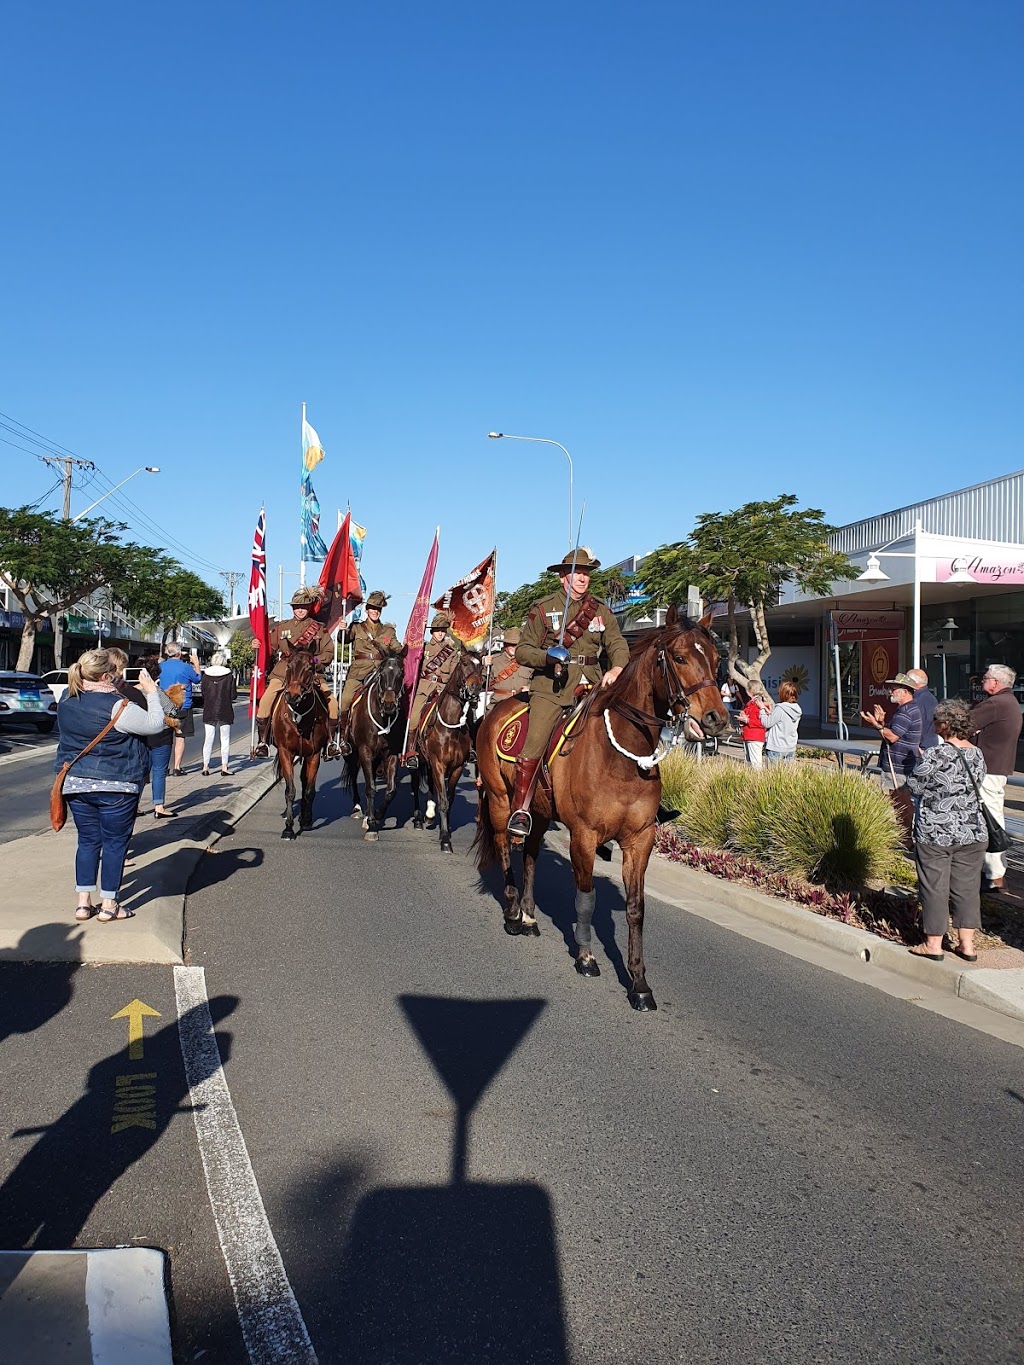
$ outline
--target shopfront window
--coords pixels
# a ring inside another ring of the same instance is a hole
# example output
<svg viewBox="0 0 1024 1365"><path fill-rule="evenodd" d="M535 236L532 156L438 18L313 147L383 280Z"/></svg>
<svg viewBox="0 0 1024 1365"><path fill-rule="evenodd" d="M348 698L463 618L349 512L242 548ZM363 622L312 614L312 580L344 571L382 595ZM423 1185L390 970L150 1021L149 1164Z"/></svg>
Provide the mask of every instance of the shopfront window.
<svg viewBox="0 0 1024 1365"><path fill-rule="evenodd" d="M1019 675L1014 691L1020 701L1024 702L1024 591L1004 595L974 599L973 646L973 672L979 680L990 663L1005 663Z"/></svg>

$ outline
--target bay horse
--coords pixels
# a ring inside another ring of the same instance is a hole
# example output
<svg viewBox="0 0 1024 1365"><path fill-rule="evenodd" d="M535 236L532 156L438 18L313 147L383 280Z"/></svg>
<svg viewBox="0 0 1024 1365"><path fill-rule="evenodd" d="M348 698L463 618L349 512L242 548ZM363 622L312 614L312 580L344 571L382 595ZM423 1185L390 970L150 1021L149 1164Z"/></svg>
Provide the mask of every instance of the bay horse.
<svg viewBox="0 0 1024 1365"><path fill-rule="evenodd" d="M348 737L352 751L346 756L344 781L354 798L353 818L362 816L366 840L375 842L395 793L399 751L403 740L406 692L404 677L405 647L400 653L382 654L382 661L367 677L360 692L356 694L349 712ZM378 810L375 804L375 784L379 774L384 774L386 786L383 804ZM361 769L365 790L365 815L358 801L358 777Z"/></svg>
<svg viewBox="0 0 1024 1365"><path fill-rule="evenodd" d="M410 774L415 811L413 819L414 828L423 829L424 821L420 811L421 786L425 777L437 807L441 850L451 853L450 808L472 746L470 726L484 683L483 662L473 651L461 650L456 666L417 735L415 749L422 762ZM431 803L428 799L427 818L432 818Z"/></svg>
<svg viewBox="0 0 1024 1365"><path fill-rule="evenodd" d="M295 763L301 761L301 795L299 825L300 831L312 827L312 808L321 756L329 735L328 700L317 680L315 658L306 650L293 650L288 657L284 686L274 709L271 725L271 735L277 751L276 764L277 776L285 781L284 838L294 839Z"/></svg>
<svg viewBox="0 0 1024 1365"><path fill-rule="evenodd" d="M598 848L611 839L621 846L628 932L629 1004L640 1012L658 1008L647 980L643 955L644 881L655 839L661 784L658 765L676 741L720 734L729 721L717 682L718 650L709 630L710 613L697 624L669 609L665 625L642 634L631 648L629 660L613 684L595 687L586 699L566 744L550 762L550 783L539 781L531 807L533 826L525 841L523 892L520 898L511 864L508 825L514 783L514 764L499 759L496 743L508 715L518 703L513 699L497 704L483 720L477 738L477 757L482 787L476 840L477 864L481 871L499 861L504 874L504 926L509 934L538 934L534 897L535 866L541 843L551 820L560 820L569 831L571 861L576 885L575 970L585 978L601 975L591 948L591 924L596 902L592 869ZM673 733L663 741L662 730L668 725Z"/></svg>

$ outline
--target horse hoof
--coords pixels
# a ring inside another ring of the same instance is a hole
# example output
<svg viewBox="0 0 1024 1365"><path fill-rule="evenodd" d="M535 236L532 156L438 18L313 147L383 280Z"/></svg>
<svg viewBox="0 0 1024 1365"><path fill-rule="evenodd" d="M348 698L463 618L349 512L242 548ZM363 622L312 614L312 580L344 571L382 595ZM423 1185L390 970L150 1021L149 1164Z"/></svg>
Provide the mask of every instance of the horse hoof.
<svg viewBox="0 0 1024 1365"><path fill-rule="evenodd" d="M422 818L416 815L413 820L413 828L421 831L424 827L424 822Z"/></svg>
<svg viewBox="0 0 1024 1365"><path fill-rule="evenodd" d="M600 969L598 964L592 956L585 959L576 958L574 964L576 972L583 977L594 978L601 976Z"/></svg>
<svg viewBox="0 0 1024 1365"><path fill-rule="evenodd" d="M640 991L630 990L627 997L630 1005L637 1012L652 1012L657 1010L657 1005L651 990Z"/></svg>
<svg viewBox="0 0 1024 1365"><path fill-rule="evenodd" d="M363 817L362 822L362 828L364 832L369 830L369 824L368 817Z"/></svg>
<svg viewBox="0 0 1024 1365"><path fill-rule="evenodd" d="M452 844L450 840L442 840L440 844L441 851L452 853L453 849Z"/></svg>
<svg viewBox="0 0 1024 1365"><path fill-rule="evenodd" d="M362 819L362 812L361 807L357 805L353 809L351 813L351 818L356 819Z"/></svg>
<svg viewBox="0 0 1024 1365"><path fill-rule="evenodd" d="M281 836L284 839L294 840L297 837L294 830L284 829Z"/></svg>
<svg viewBox="0 0 1024 1365"><path fill-rule="evenodd" d="M368 830L364 835L364 841L369 842L379 842L379 833L374 830Z"/></svg>

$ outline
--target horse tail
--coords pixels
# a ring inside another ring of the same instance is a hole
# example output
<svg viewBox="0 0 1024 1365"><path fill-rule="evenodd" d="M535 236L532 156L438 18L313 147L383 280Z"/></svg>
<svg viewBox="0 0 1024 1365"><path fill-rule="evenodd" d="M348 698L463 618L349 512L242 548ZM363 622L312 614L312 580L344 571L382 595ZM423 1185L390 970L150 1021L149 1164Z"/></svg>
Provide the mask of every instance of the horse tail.
<svg viewBox="0 0 1024 1365"><path fill-rule="evenodd" d="M487 804L487 788L480 788L477 817L477 832L471 847L471 853L475 852L477 869L482 872L496 865L498 860L493 828Z"/></svg>

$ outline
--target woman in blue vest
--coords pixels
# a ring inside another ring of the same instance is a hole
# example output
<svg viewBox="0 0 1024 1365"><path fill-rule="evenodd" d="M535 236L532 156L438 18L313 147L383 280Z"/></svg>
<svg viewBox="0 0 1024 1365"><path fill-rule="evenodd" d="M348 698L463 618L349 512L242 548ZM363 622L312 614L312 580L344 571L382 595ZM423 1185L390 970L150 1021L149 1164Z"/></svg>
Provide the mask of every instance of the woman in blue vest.
<svg viewBox="0 0 1024 1365"><path fill-rule="evenodd" d="M157 685L143 669L137 686L146 696L147 710L123 699L116 689L117 662L107 649L88 650L68 671L69 687L57 710L59 736L54 771L77 757L102 732L117 712L116 725L70 769L63 790L78 832L76 859L77 920L85 921L96 915L101 922L132 918L134 912L119 905L118 895L140 792L148 769L147 736L160 732L165 722ZM98 879L101 905L93 904Z"/></svg>

